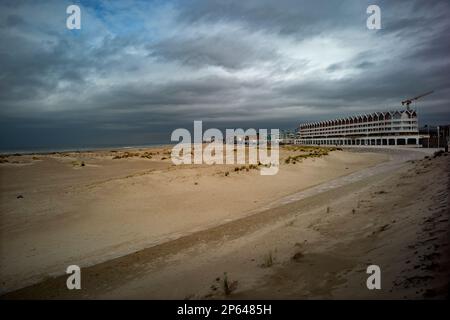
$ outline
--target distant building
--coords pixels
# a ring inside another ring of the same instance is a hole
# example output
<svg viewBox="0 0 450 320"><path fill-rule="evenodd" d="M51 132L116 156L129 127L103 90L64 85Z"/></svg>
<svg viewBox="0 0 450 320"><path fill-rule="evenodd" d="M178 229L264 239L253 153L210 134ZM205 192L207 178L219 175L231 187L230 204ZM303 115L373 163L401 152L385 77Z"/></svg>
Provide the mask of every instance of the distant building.
<svg viewBox="0 0 450 320"><path fill-rule="evenodd" d="M424 147L437 148L437 147L444 148L449 145L450 141L450 125L446 125L432 126L426 125L423 127L419 128L419 132L422 136L426 136L426 138L421 139L421 143Z"/></svg>
<svg viewBox="0 0 450 320"><path fill-rule="evenodd" d="M282 144L294 144L297 138L298 138L298 134L294 131L290 130L281 130L279 134L279 143Z"/></svg>
<svg viewBox="0 0 450 320"><path fill-rule="evenodd" d="M407 109L399 111L378 112L325 121L301 124L298 129L298 137L294 142L298 144L313 145L403 145L420 146L420 139L427 136L419 134L417 115L416 111Z"/></svg>
<svg viewBox="0 0 450 320"><path fill-rule="evenodd" d="M238 136L240 135L235 135L228 137L223 138L224 143L231 144L239 144L241 143L247 145L257 145L259 140L259 132L254 135L246 135Z"/></svg>

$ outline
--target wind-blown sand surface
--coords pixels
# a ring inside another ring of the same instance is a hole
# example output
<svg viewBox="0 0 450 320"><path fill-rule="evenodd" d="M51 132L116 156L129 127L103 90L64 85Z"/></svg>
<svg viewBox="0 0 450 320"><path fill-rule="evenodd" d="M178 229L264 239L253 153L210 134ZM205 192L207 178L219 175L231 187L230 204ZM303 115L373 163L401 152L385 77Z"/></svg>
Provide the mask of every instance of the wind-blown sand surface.
<svg viewBox="0 0 450 320"><path fill-rule="evenodd" d="M224 271L235 288L229 298L387 298L442 297L448 285L448 192L449 156L421 160L425 154L411 151L360 150L360 152L332 151L329 155L289 164L283 162L276 176L260 176L257 170L235 170L235 166L172 166L165 148L146 150L129 150L140 155L112 160L123 152L66 153L49 155L10 157L0 167L1 187L1 270L2 292L10 292L6 298L225 298L222 288ZM66 290L64 270L70 263L82 266L82 291ZM370 264L381 265L383 290L367 291L365 267ZM282 150L282 160L299 151Z"/></svg>

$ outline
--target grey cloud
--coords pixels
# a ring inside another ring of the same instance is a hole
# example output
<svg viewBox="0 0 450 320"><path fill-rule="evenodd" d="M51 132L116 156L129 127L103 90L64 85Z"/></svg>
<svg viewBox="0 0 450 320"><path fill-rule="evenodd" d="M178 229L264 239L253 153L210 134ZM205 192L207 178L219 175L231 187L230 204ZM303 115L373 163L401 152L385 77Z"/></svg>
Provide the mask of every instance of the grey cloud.
<svg viewBox="0 0 450 320"><path fill-rule="evenodd" d="M17 15L13 14L7 16L6 23L3 25L6 27L14 27L18 26L23 25L25 24L25 20L21 17Z"/></svg>
<svg viewBox="0 0 450 320"><path fill-rule="evenodd" d="M294 126L301 121L314 120L348 114L399 107L402 99L430 90L436 92L420 102L422 121L450 122L448 103L450 97L449 22L446 13L450 11L448 1L431 1L427 7L418 1L381 1L383 30L372 33L365 28L367 1L352 1L343 3L335 1L211 1L174 2L174 16L166 22L168 30L158 30L157 36L149 36L141 31L124 35L98 31L94 42L90 33L73 35L21 15L21 8L30 3L2 3L0 39L0 105L2 146L31 141L41 132L45 132L36 144L53 141L52 135L60 135L59 142L70 141L143 141L144 137L166 137L172 128L191 125L193 120L204 120L216 126ZM286 59L286 53L298 44L305 40L326 37L341 39L348 36L348 30L362 37L374 37L390 48L384 53L373 47L332 62L323 61L323 72L303 73L310 64L301 51L291 55L296 63ZM160 78L152 75L153 67L159 72ZM170 28L186 31L175 35ZM140 72L147 67L149 74L148 78ZM121 12L110 12L109 19ZM48 97L55 98L57 102L50 102ZM224 69L217 72L211 66ZM191 32L202 27L202 32ZM275 45L270 39L280 40ZM254 73L245 73L250 67Z"/></svg>
<svg viewBox="0 0 450 320"><path fill-rule="evenodd" d="M233 0L224 2L219 0L197 0L191 2L182 8L181 18L186 21L192 22L201 21L238 21L250 27L260 30L265 30L277 33L302 37L308 37L321 33L326 29L331 30L348 26L353 25L365 20L365 10L360 11L368 6L362 1L348 1L344 2L320 0L319 1L291 0L272 1L268 0L251 0L245 1ZM361 12L361 15L353 15L357 12Z"/></svg>
<svg viewBox="0 0 450 320"><path fill-rule="evenodd" d="M260 62L277 59L276 49L269 46L260 46L256 43L252 43L249 39L239 37L238 34L223 33L214 35L198 35L191 37L173 37L159 42L148 47L152 55L163 59L172 60L176 60L182 63L199 67L207 65L218 66L230 69L241 69ZM244 36L247 32L241 31Z"/></svg>

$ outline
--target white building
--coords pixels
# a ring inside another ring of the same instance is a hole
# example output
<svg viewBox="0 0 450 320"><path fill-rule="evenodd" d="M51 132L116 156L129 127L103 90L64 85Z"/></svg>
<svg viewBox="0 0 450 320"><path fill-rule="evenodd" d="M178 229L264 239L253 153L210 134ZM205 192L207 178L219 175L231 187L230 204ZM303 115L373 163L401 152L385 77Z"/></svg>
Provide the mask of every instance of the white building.
<svg viewBox="0 0 450 320"><path fill-rule="evenodd" d="M378 112L339 119L301 124L298 129L298 137L295 142L296 144L317 145L408 145L419 146L419 139L423 137L419 135L417 115L416 111L404 109L400 111Z"/></svg>

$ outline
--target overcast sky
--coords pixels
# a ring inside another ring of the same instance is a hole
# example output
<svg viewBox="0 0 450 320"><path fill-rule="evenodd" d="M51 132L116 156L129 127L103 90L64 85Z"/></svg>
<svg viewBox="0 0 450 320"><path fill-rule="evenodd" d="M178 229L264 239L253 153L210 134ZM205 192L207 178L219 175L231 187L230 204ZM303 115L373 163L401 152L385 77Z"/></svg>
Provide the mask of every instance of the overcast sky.
<svg viewBox="0 0 450 320"><path fill-rule="evenodd" d="M1 149L133 144L143 144L169 141L172 129L179 127L192 127L192 120L202 120L210 127L294 128L301 122L320 120L360 113L401 108L400 101L433 89L435 93L417 102L421 125L450 123L450 4L448 0L438 1L267 1L263 0L209 1L15 1L1 0L0 5L0 117ZM81 8L81 30L67 30L66 25L66 6L77 3ZM381 7L381 30L368 30L366 26L366 7L375 3Z"/></svg>

